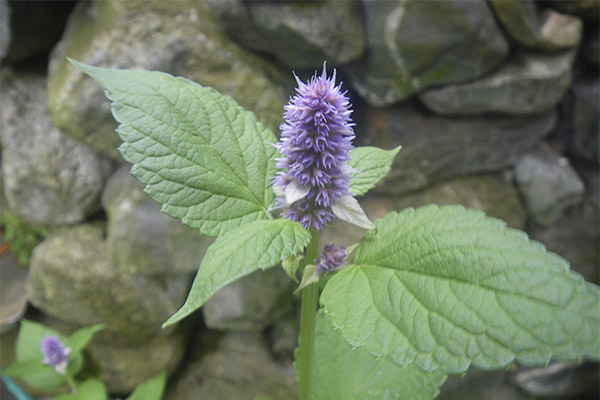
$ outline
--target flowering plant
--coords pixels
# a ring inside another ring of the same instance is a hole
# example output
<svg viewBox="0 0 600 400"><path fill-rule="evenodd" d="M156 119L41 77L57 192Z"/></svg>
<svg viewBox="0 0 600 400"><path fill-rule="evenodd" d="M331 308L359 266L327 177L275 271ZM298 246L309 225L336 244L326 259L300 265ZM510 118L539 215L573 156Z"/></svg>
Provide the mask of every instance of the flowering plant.
<svg viewBox="0 0 600 400"><path fill-rule="evenodd" d="M355 198L373 188L389 171L399 148L390 150L352 146L353 133L350 104L341 89L324 71L306 83L298 81L297 93L286 107L280 141L248 111L240 107L233 99L188 80L159 72L104 69L71 62L106 88L122 142L120 153L132 165L131 174L146 185L147 194L162 205L162 211L206 235L217 237L203 259L185 304L163 326L172 325L195 311L223 286L255 271L281 265L293 280L302 275L301 327L297 365L300 399L396 398L432 399L448 374L462 374L472 365L485 369L504 368L514 360L531 365L547 363L552 358L579 361L583 356L600 359L600 289L570 270L567 262L501 221L459 206L409 208L371 223ZM319 253L318 232L335 217L367 230L360 242L346 249L331 243ZM320 278L329 275L320 294Z"/></svg>
<svg viewBox="0 0 600 400"><path fill-rule="evenodd" d="M95 335L105 327L101 324L83 328L74 332L68 337L44 325L32 321L22 320L16 346L16 353L17 361L5 369L1 371L3 381L7 384L7 388L20 400L33 400L11 377L22 378L25 383L35 389L42 392L57 392L66 384L69 388L69 392L54 396L53 400L108 400L108 393L106 387L96 376L90 376L90 367L86 371L88 356L84 356L84 351ZM139 385L125 400L159 400L162 396L166 382L166 373L162 373Z"/></svg>

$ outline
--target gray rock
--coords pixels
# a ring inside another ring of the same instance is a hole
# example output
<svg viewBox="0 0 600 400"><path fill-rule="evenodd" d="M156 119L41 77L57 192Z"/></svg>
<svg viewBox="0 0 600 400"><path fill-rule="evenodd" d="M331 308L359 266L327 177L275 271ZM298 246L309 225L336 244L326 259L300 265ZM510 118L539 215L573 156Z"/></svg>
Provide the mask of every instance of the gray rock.
<svg viewBox="0 0 600 400"><path fill-rule="evenodd" d="M0 255L0 332L4 332L14 327L24 314L27 307L26 285L28 273L28 269L18 264L13 255L8 251ZM5 244L2 236L0 243Z"/></svg>
<svg viewBox="0 0 600 400"><path fill-rule="evenodd" d="M509 36L519 44L527 47L545 51L555 51L563 49L577 47L581 39L583 27L581 20L575 16L561 14L551 9L545 10L540 14L533 0L510 1L490 0L490 4Z"/></svg>
<svg viewBox="0 0 600 400"><path fill-rule="evenodd" d="M256 333L230 333L221 339L217 350L208 354L201 360L188 366L179 380L172 385L165 398L169 400L215 399L244 400L262 397L274 400L289 400L297 397L297 388L291 364L284 365L276 363L268 353L263 339Z"/></svg>
<svg viewBox="0 0 600 400"><path fill-rule="evenodd" d="M598 363L586 362L580 364L557 362L552 362L547 367L541 368L532 368L522 367L510 374L511 381L523 392L535 398L577 398L582 399L591 398L597 398L600 385L600 371Z"/></svg>
<svg viewBox="0 0 600 400"><path fill-rule="evenodd" d="M291 304L292 282L279 266L263 271L259 270L226 286L216 293L202 308L205 324L211 329L240 331L261 330L265 328L286 310Z"/></svg>
<svg viewBox="0 0 600 400"><path fill-rule="evenodd" d="M364 50L364 35L359 3L355 1L345 1L329 0L318 2L293 1L289 2L260 2L209 0L226 32L244 46L258 52L268 54L291 68L320 67L326 59L332 65L339 65L359 58Z"/></svg>
<svg viewBox="0 0 600 400"><path fill-rule="evenodd" d="M23 1L9 1L1 0L0 5L0 58L3 64L19 62L35 56L41 55L51 50L60 37L66 20L73 6L72 2Z"/></svg>
<svg viewBox="0 0 600 400"><path fill-rule="evenodd" d="M68 63L65 56L90 64L103 67L158 70L186 77L203 85L213 87L224 94L231 95L243 106L255 112L260 120L272 129L276 129L280 123L285 96L282 87L273 82L279 77L277 71L267 63L232 44L220 33L208 6L202 1L187 1L168 2L157 0L147 1L143 0L127 1L108 0L104 1L79 2L69 19L63 38L52 54L49 66L49 108L56 125L69 135L112 157L120 159L117 149L120 140L114 131L116 123L110 114L108 101L101 86Z"/></svg>
<svg viewBox="0 0 600 400"><path fill-rule="evenodd" d="M557 221L568 208L581 202L584 192L584 184L570 164L568 160L552 149L548 144L545 143L534 151L524 156L515 166L515 178L529 214L534 221L541 224L550 224Z"/></svg>
<svg viewBox="0 0 600 400"><path fill-rule="evenodd" d="M47 314L67 322L81 326L99 323L105 323L109 331L116 332L123 336L140 338L167 334L171 330L161 330L161 326L181 305L186 298L189 281L188 276L138 276L126 273L113 263L108 256L102 227L93 225L81 225L70 228L64 228L55 232L35 249L31 261L27 292L29 301Z"/></svg>
<svg viewBox="0 0 600 400"><path fill-rule="evenodd" d="M598 20L600 15L600 3L595 0L572 0L568 1L560 0L553 0L552 5L558 10L562 12L579 16L585 19L594 20Z"/></svg>
<svg viewBox="0 0 600 400"><path fill-rule="evenodd" d="M471 80L487 73L501 63L508 51L508 44L498 27L486 2L462 0L427 2L413 0L381 1L363 0L363 7L366 20L367 56L349 69L353 84L363 98L372 105L379 106L392 104L428 87L441 84Z"/></svg>
<svg viewBox="0 0 600 400"><path fill-rule="evenodd" d="M519 52L497 71L473 82L453 84L439 88L427 90L419 95L419 99L429 108L442 115L476 115L486 113L498 113L518 115L536 114L548 111L556 106L566 93L571 82L571 70L576 51L568 51L563 53L548 55Z"/></svg>
<svg viewBox="0 0 600 400"><path fill-rule="evenodd" d="M294 359L294 351L298 345L298 341L300 330L298 315L294 315L287 317L277 319L269 333L269 344L271 354L279 360L285 359L291 361Z"/></svg>
<svg viewBox="0 0 600 400"><path fill-rule="evenodd" d="M581 158L598 163L600 148L600 80L598 76L588 75L576 79L571 88L570 96L565 99L561 104L561 119L554 132L554 134L565 150Z"/></svg>
<svg viewBox="0 0 600 400"><path fill-rule="evenodd" d="M135 180L129 173L130 165L123 165L108 180L102 196L102 203L108 218L107 236L106 241L109 255L119 266L121 270L128 273L144 275L193 272L197 270L208 246L212 243L213 239L200 235L196 230L183 226L180 221L172 218L161 212L161 206L150 199L143 191L144 185Z"/></svg>
<svg viewBox="0 0 600 400"><path fill-rule="evenodd" d="M464 376L449 376L440 389L440 395L435 399L440 400L479 400L483 399L490 400L530 400L530 398L521 394L514 385L509 382L507 371L482 371L475 368L470 368Z"/></svg>
<svg viewBox="0 0 600 400"><path fill-rule="evenodd" d="M186 338L182 331L166 336L156 336L144 338L125 338L100 332L90 344L88 349L91 355L101 368L100 379L105 382L109 393L127 393L132 391L139 385L164 370L170 375L180 363L185 353Z"/></svg>
<svg viewBox="0 0 600 400"><path fill-rule="evenodd" d="M10 8L7 0L0 0L0 59L4 58L8 52L10 45L11 38L10 25Z"/></svg>
<svg viewBox="0 0 600 400"><path fill-rule="evenodd" d="M365 118L365 122L359 126L366 127L366 132L359 133L367 143L384 148L392 148L400 144L404 147L395 159L392 170L385 180L375 188L377 192L397 195L423 188L434 182L465 175L490 171L497 171L516 162L518 158L534 147L546 135L552 130L557 117L554 112L538 116L528 117L503 117L497 116L470 118L449 118L433 115L407 104L403 104L386 109L368 109Z"/></svg>
<svg viewBox="0 0 600 400"><path fill-rule="evenodd" d="M505 221L510 228L524 229L526 217L525 210L521 204L517 190L506 177L499 175L480 175L476 176L457 178L452 180L439 183L420 191L399 197L394 203L395 209L399 210L409 207L418 207L430 204L446 205L459 204L483 211L489 216L499 218Z"/></svg>
<svg viewBox="0 0 600 400"><path fill-rule="evenodd" d="M4 194L10 210L25 222L32 225L63 224L71 224L79 222L100 208L100 194L105 181L114 168L113 162L63 134L52 123L46 107L47 94L45 78L35 73L22 73L18 75L5 71L8 76L4 76L2 96L0 100L1 109L2 131L0 138L2 145L2 169Z"/></svg>
<svg viewBox="0 0 600 400"><path fill-rule="evenodd" d="M600 227L598 223L600 219L600 178L597 166L585 168L578 167L578 174L583 178L585 185L585 192L583 200L579 205L570 209L555 223L549 226L532 223L527 230L532 239L539 241L545 245L549 251L555 252L570 262L571 268L584 276L589 281L600 283L600 249L598 245L600 241Z"/></svg>

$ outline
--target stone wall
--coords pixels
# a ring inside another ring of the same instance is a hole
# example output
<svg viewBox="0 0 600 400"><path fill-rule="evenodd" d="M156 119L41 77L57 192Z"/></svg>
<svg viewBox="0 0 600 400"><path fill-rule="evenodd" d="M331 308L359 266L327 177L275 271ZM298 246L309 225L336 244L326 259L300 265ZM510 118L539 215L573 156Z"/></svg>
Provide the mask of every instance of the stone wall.
<svg viewBox="0 0 600 400"><path fill-rule="evenodd" d="M27 316L66 332L101 321L108 326L93 342L89 351L103 369L102 378L114 394L123 394L165 367L173 375L168 388L168 399L207 398L247 399L249 395L267 395L273 399L293 399L295 388L291 359L298 332L298 299L291 296L292 282L277 269L255 273L223 289L189 320L173 329L161 330L160 325L182 304L194 273L212 239L201 236L161 213L130 174L117 149L120 143L103 89L68 63L66 57L102 67L159 70L186 77L232 96L276 133L295 83L292 71L305 80L327 60L327 69L335 68L353 102L358 145L403 146L388 178L361 202L372 219L394 210L431 203L465 205L506 220L509 226L522 229L571 262L574 269L598 283L599 201L599 105L598 5L596 1L411 0L315 1L251 1L235 0L24 2L0 0L2 207L32 226L49 226L53 234L35 248L27 276L3 256L2 279L27 288L2 297L4 311L16 309L13 316L2 315L2 366L11 361L15 327L26 297L30 304ZM442 390L441 399L465 398L467 383L474 398L516 399L548 395L549 381L564 383L550 392L560 397L596 395L598 365L578 367L559 363L533 372L518 366L496 374L471 373L464 379L451 379ZM362 232L336 222L322 236L324 241L353 244Z"/></svg>

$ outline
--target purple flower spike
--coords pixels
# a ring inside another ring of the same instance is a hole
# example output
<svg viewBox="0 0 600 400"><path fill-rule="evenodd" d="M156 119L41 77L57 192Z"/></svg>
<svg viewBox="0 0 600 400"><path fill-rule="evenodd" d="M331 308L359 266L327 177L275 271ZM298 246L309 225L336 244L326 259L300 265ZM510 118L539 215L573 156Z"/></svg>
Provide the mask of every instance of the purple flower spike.
<svg viewBox="0 0 600 400"><path fill-rule="evenodd" d="M316 269L318 273L328 273L346 264L345 260L346 254L346 247L342 246L326 245L323 251L319 257L315 261L316 265Z"/></svg>
<svg viewBox="0 0 600 400"><path fill-rule="evenodd" d="M285 107L284 122L281 126L281 139L277 145L282 157L277 159L277 167L282 169L274 179L275 191L285 198L278 203L285 208L284 216L291 220L300 222L306 229L313 227L320 230L335 217L331 206L344 196L351 196L348 187L350 178L347 164L354 136L349 100L339 86L335 86L335 69L332 77L327 77L325 64L321 76L315 74L307 84L295 77L298 84L297 93Z"/></svg>
<svg viewBox="0 0 600 400"><path fill-rule="evenodd" d="M68 357L70 353L70 348L63 345L58 338L51 336L45 336L40 342L40 348L44 358L43 363L52 367L56 371L62 374L65 373L68 363Z"/></svg>

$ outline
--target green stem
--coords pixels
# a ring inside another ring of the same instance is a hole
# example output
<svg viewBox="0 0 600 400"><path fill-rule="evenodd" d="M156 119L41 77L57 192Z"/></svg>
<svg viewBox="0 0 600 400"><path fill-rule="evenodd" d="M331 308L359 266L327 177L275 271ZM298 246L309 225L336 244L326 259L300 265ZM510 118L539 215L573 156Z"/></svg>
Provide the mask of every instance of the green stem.
<svg viewBox="0 0 600 400"><path fill-rule="evenodd" d="M71 375L67 373L65 373L64 377L73 394L77 395L77 385L75 381Z"/></svg>
<svg viewBox="0 0 600 400"><path fill-rule="evenodd" d="M299 343L300 347L299 382L299 400L309 400L311 391L314 352L315 320L318 301L319 287L318 283L314 283L302 289L301 308L301 322ZM312 238L307 248L304 264L312 264L318 255L318 232L313 227L310 230Z"/></svg>

